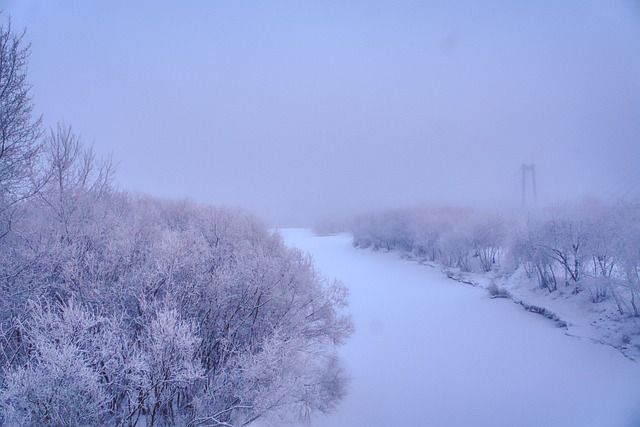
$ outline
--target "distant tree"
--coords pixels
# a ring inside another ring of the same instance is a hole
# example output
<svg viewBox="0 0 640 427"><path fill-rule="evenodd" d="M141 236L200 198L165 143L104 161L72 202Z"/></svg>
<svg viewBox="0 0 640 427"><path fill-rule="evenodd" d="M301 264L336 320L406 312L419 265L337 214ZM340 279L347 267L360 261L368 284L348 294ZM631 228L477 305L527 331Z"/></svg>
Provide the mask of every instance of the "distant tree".
<svg viewBox="0 0 640 427"><path fill-rule="evenodd" d="M516 259L516 263L523 266L527 275L536 277L540 287L548 289L550 293L557 290L557 280L555 269L557 263L551 251L546 244L547 236L544 232L544 225L534 221L527 223L524 227L512 240L510 251L512 255Z"/></svg>
<svg viewBox="0 0 640 427"><path fill-rule="evenodd" d="M543 228L543 232L547 240L543 243L558 263L563 269L565 277L565 286L576 285L581 280L585 257L584 248L586 246L587 234L584 225L580 219L576 219L571 215L564 214L559 218L554 218Z"/></svg>
<svg viewBox="0 0 640 427"><path fill-rule="evenodd" d="M481 267L484 272L490 272L497 262L497 258L501 248L503 246L505 237L505 226L503 221L499 218L489 218L489 219L478 221L471 229L471 238L474 250L474 255L478 257Z"/></svg>
<svg viewBox="0 0 640 427"><path fill-rule="evenodd" d="M632 314L637 317L640 316L640 275L640 204L630 204L619 208L618 216L621 232L617 233L620 237L616 249L617 255L620 265L620 275L622 286L628 296Z"/></svg>

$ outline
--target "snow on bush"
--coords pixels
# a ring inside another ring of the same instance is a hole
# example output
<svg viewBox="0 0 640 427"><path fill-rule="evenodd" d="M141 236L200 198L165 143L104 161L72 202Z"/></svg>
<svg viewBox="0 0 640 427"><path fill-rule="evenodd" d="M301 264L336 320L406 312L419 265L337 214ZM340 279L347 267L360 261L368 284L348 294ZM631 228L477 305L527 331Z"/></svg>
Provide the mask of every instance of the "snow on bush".
<svg viewBox="0 0 640 427"><path fill-rule="evenodd" d="M57 126L43 140L40 121L31 117L32 106L26 74L27 47L6 25L0 27L0 104L0 145L0 270L0 425L74 426L246 425L260 418L290 419L332 409L344 393L345 376L336 358L336 349L352 331L351 319L344 312L347 294L343 286L320 278L307 256L284 245L279 235L269 232L260 221L240 210L202 206L187 202L169 202L119 191L112 186L113 163L97 158L90 148L85 148L69 126Z"/></svg>
<svg viewBox="0 0 640 427"><path fill-rule="evenodd" d="M5 368L0 403L6 425L143 425L186 424L195 420L240 425L262 417L291 418L317 410L330 410L343 394L344 375L335 361L335 349L351 332L350 318L343 314L347 293L340 284L323 280L302 253L286 248L278 235L269 233L264 226L245 212L135 197L111 190L97 195L88 187L75 187L72 206L82 203L82 208L65 209L63 217L44 200L67 202L58 185L50 184L40 198L25 202L21 208L26 213L0 245L3 272L0 289L1 361Z"/></svg>

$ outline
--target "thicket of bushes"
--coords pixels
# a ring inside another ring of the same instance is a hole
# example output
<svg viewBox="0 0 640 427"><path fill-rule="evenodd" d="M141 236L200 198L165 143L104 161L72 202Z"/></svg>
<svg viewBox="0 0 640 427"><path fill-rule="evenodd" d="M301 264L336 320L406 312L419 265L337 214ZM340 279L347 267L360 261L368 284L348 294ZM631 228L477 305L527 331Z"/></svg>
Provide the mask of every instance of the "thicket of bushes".
<svg viewBox="0 0 640 427"><path fill-rule="evenodd" d="M441 263L445 266L466 271L487 272L493 270L511 273L521 268L542 287L553 293L561 285L576 293L588 291L594 303L611 299L620 314L639 315L640 271L640 204L631 202L601 203L591 201L569 206L538 210L525 216L512 215L504 216L490 215L468 209L418 209L396 210L361 216L352 223L351 227L355 246L389 250L396 249L408 252L419 258Z"/></svg>
<svg viewBox="0 0 640 427"><path fill-rule="evenodd" d="M334 351L351 332L350 318L342 313L347 292L339 283L327 282L318 276L307 256L284 246L281 238L245 212L131 195L113 188L111 162L97 160L67 127L60 126L44 136L39 118L33 116L26 74L27 47L7 25L0 29L0 424L38 426L145 425L240 426L262 417L308 417L311 412L330 410L344 394L344 377Z"/></svg>

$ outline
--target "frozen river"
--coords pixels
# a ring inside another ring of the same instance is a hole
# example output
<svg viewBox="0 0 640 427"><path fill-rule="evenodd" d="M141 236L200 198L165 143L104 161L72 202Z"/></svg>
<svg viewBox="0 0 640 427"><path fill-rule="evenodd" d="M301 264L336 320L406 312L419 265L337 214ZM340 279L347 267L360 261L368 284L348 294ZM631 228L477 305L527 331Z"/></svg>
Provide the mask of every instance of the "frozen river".
<svg viewBox="0 0 640 427"><path fill-rule="evenodd" d="M528 313L507 300L490 300L485 291L451 281L436 269L399 259L397 255L354 249L348 236L317 237L307 230L285 228L281 231L286 243L311 254L319 271L325 276L341 280L350 289L350 308L357 331L341 350L342 358L351 378L347 396L333 415L316 417L313 426L425 426L441 427L452 426L536 426L624 427L640 426L640 364L626 359L614 349L565 335L564 331L540 316Z"/></svg>

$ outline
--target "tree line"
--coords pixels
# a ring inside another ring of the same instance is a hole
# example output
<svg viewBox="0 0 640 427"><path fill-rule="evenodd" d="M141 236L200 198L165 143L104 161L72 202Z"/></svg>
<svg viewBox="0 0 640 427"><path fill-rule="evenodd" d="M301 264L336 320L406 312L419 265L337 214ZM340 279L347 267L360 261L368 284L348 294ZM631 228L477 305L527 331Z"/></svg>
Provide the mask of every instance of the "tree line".
<svg viewBox="0 0 640 427"><path fill-rule="evenodd" d="M509 275L521 269L551 294L561 288L575 293L588 292L593 303L611 301L620 315L638 317L640 289L640 202L624 202L606 203L593 200L532 211L525 214L501 215L461 208L422 208L393 210L363 215L351 223L350 229L355 247L404 251L418 258L434 262L465 272L498 272Z"/></svg>

